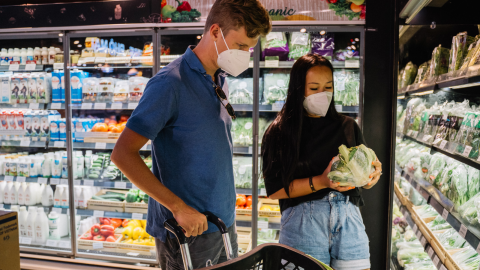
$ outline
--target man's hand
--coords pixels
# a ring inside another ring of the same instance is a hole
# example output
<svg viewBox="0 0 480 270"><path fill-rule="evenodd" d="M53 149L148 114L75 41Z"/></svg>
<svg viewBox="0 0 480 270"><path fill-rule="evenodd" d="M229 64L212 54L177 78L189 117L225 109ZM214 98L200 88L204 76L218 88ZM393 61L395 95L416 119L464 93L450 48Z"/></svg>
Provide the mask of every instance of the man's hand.
<svg viewBox="0 0 480 270"><path fill-rule="evenodd" d="M380 162L377 157L376 161L372 162L372 164L375 168L375 171L368 177L373 178L368 184L363 187L365 189L370 189L379 181L380 177L382 174L382 166L381 162Z"/></svg>
<svg viewBox="0 0 480 270"><path fill-rule="evenodd" d="M173 213L174 217L179 225L185 230L185 236L187 237L200 235L208 229L208 224L206 216L188 205L185 204Z"/></svg>
<svg viewBox="0 0 480 270"><path fill-rule="evenodd" d="M340 183L331 181L328 177L328 173L330 172L333 161L333 158L332 160L328 166L322 174L317 176L312 179L312 181L314 184L314 186L317 190L326 188L330 188L338 191L339 192L344 192L355 188L356 187L344 186L339 186Z"/></svg>

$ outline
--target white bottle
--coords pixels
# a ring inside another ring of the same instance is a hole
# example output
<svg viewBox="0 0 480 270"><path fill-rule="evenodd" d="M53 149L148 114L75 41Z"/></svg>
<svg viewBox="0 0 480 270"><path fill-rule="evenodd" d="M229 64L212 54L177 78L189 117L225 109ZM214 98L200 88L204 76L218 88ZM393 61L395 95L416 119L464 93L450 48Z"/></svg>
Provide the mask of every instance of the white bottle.
<svg viewBox="0 0 480 270"><path fill-rule="evenodd" d="M7 64L8 58L8 50L6 48L2 48L0 54L0 65L7 65L8 63Z"/></svg>
<svg viewBox="0 0 480 270"><path fill-rule="evenodd" d="M4 202L4 191L6 187L7 183L5 181L1 181L3 182L0 182L0 204L3 204Z"/></svg>
<svg viewBox="0 0 480 270"><path fill-rule="evenodd" d="M56 153L55 156L54 160L52 161L51 172L52 178L61 178L62 174L62 162L60 154Z"/></svg>
<svg viewBox="0 0 480 270"><path fill-rule="evenodd" d="M68 187L65 187L63 190L61 197L61 206L59 207L65 208L69 208L69 192Z"/></svg>
<svg viewBox="0 0 480 270"><path fill-rule="evenodd" d="M20 64L25 65L27 60L27 50L24 48L22 48L20 52Z"/></svg>
<svg viewBox="0 0 480 270"><path fill-rule="evenodd" d="M7 61L7 65L9 65L12 60L13 62L14 50L15 49L10 48L9 50L8 48L7 56L8 60Z"/></svg>
<svg viewBox="0 0 480 270"><path fill-rule="evenodd" d="M44 206L53 206L54 204L53 191L50 185L46 185L42 193L42 197L41 204Z"/></svg>
<svg viewBox="0 0 480 270"><path fill-rule="evenodd" d="M47 239L49 234L49 221L44 211L43 207L38 207L37 210L37 214L35 222L35 243L39 245L45 245Z"/></svg>
<svg viewBox="0 0 480 270"><path fill-rule="evenodd" d="M34 52L34 60L35 60L37 64L41 64L42 63L41 60L41 49L39 47L35 47Z"/></svg>
<svg viewBox="0 0 480 270"><path fill-rule="evenodd" d="M92 150L87 150L85 156L85 166L88 170L90 168L91 164L92 154Z"/></svg>
<svg viewBox="0 0 480 270"><path fill-rule="evenodd" d="M19 228L20 232L19 233L20 237L27 237L27 229L26 225L28 214L25 206L22 206L18 209L20 209L18 216L18 220Z"/></svg>
<svg viewBox="0 0 480 270"><path fill-rule="evenodd" d="M18 204L21 205L25 205L25 192L27 188L27 183L23 182L20 187L18 191Z"/></svg>
<svg viewBox="0 0 480 270"><path fill-rule="evenodd" d="M84 178L84 170L85 164L84 166L85 161L81 151L77 151L76 157L77 165L77 178L82 179Z"/></svg>
<svg viewBox="0 0 480 270"><path fill-rule="evenodd" d="M60 222L59 215L55 212L52 211L48 216L49 237L49 239L58 240L60 240L60 236L59 223Z"/></svg>
<svg viewBox="0 0 480 270"><path fill-rule="evenodd" d="M45 65L49 64L48 51L47 47L42 47L41 56L43 66L44 65Z"/></svg>
<svg viewBox="0 0 480 270"><path fill-rule="evenodd" d="M17 205L12 205L10 209L10 211L14 211L18 213L19 211L19 206Z"/></svg>
<svg viewBox="0 0 480 270"><path fill-rule="evenodd" d="M85 197L85 191L86 193L85 187L81 187L80 193L78 199L78 208L82 209L86 209L86 201L87 201Z"/></svg>
<svg viewBox="0 0 480 270"><path fill-rule="evenodd" d="M27 237L32 238L33 241L35 237L35 224L37 212L36 211L36 207L31 206L31 207L28 208L28 215L26 223L27 233Z"/></svg>
<svg viewBox="0 0 480 270"><path fill-rule="evenodd" d="M34 49L30 47L27 49L27 53L26 55L27 57L27 61L33 61L34 59Z"/></svg>
<svg viewBox="0 0 480 270"><path fill-rule="evenodd" d="M31 158L33 159L30 159L28 163L29 175L31 177L40 177L38 176L37 167L35 167L36 161L38 159L34 158Z"/></svg>
<svg viewBox="0 0 480 270"><path fill-rule="evenodd" d="M30 206L35 205L36 203L36 196L34 188L34 186L30 183L25 190L24 195L25 205Z"/></svg>
<svg viewBox="0 0 480 270"><path fill-rule="evenodd" d="M48 178L52 177L51 170L51 166L52 161L51 159L51 155L45 153L44 158L42 165L42 174L44 178Z"/></svg>
<svg viewBox="0 0 480 270"><path fill-rule="evenodd" d="M36 193L37 195L37 204L41 204L42 200L42 195L46 185L44 184L36 184L39 185L39 188Z"/></svg>
<svg viewBox="0 0 480 270"><path fill-rule="evenodd" d="M80 195L81 193L82 187L80 186L75 186L74 189L75 193L74 194L74 207L77 208L78 208Z"/></svg>
<svg viewBox="0 0 480 270"><path fill-rule="evenodd" d="M14 184L12 183L14 182L7 182L7 184L4 189L4 204L11 204L10 190Z"/></svg>
<svg viewBox="0 0 480 270"><path fill-rule="evenodd" d="M57 187L54 194L54 207L61 207L61 200L63 192L63 187L57 185Z"/></svg>
<svg viewBox="0 0 480 270"><path fill-rule="evenodd" d="M22 165L23 159L20 158L20 160L19 158L16 164L16 168L17 176L23 176L23 172Z"/></svg>
<svg viewBox="0 0 480 270"><path fill-rule="evenodd" d="M13 61L17 61L20 62L21 60L21 52L19 48L15 48L13 52Z"/></svg>
<svg viewBox="0 0 480 270"><path fill-rule="evenodd" d="M36 158L35 161L34 170L37 176L39 177L43 177L42 170L43 157L39 157L41 158Z"/></svg>
<svg viewBox="0 0 480 270"><path fill-rule="evenodd" d="M9 191L10 200L10 204L18 204L18 191L17 184L19 184L18 182L14 182Z"/></svg>
<svg viewBox="0 0 480 270"><path fill-rule="evenodd" d="M68 165L67 156L65 155L63 156L62 157L62 172L61 177L64 178L68 178ZM76 162L73 162L72 166L75 166L76 164Z"/></svg>
<svg viewBox="0 0 480 270"><path fill-rule="evenodd" d="M48 51L48 64L53 65L55 61L55 58L56 52L54 47L50 47Z"/></svg>

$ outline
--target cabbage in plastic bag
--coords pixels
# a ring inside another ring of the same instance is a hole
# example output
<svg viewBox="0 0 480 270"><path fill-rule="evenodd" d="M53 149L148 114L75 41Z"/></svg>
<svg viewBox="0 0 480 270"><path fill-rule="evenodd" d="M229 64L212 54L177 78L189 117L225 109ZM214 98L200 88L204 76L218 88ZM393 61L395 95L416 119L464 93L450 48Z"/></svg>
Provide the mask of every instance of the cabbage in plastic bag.
<svg viewBox="0 0 480 270"><path fill-rule="evenodd" d="M429 168L428 177L426 180L433 184L439 182L435 179L440 176L444 169L446 165L446 163L443 157L443 154L439 153L435 153L432 157L430 161Z"/></svg>
<svg viewBox="0 0 480 270"><path fill-rule="evenodd" d="M425 261L413 263L407 264L405 265L404 270L434 270L438 269L436 267L431 260L429 261Z"/></svg>
<svg viewBox="0 0 480 270"><path fill-rule="evenodd" d="M432 261L431 260L428 255L424 250L423 247L421 248L416 248L400 249L397 254L397 259L399 263L401 266L405 266L406 264L410 264L420 262Z"/></svg>
<svg viewBox="0 0 480 270"><path fill-rule="evenodd" d="M439 45L440 46L436 47L432 53L432 58L430 66L430 71L429 78L438 76L440 75L448 72L448 66L450 54L450 50Z"/></svg>
<svg viewBox="0 0 480 270"><path fill-rule="evenodd" d="M417 75L414 82L415 84L423 82L423 81L426 77L427 72L430 64L430 61L424 63L419 66L417 71Z"/></svg>
<svg viewBox="0 0 480 270"><path fill-rule="evenodd" d="M308 33L297 32L293 32L290 34L289 45L289 60L296 60L304 55L308 54L310 51L311 47L310 34Z"/></svg>
<svg viewBox="0 0 480 270"><path fill-rule="evenodd" d="M330 173L328 175L329 179L335 182L340 182L340 186L349 186L362 187L371 181L370 174L374 172L374 168L372 162L376 160L375 152L362 144L362 145L356 147L348 148L344 145L339 146L339 154L333 161Z"/></svg>
<svg viewBox="0 0 480 270"><path fill-rule="evenodd" d="M268 59L274 60L285 61L289 60L288 59L289 47L288 48L287 40L286 36L284 32L270 32L266 37L262 37L261 40L262 60L265 60L266 57L272 57Z"/></svg>
<svg viewBox="0 0 480 270"><path fill-rule="evenodd" d="M468 181L468 190L469 198L471 198L478 194L480 190L480 171L473 167L467 165Z"/></svg>
<svg viewBox="0 0 480 270"><path fill-rule="evenodd" d="M467 32L462 32L453 37L452 41L452 45L450 53L449 68L448 72L451 72L460 69L461 66L463 62L463 60L467 53L469 45L473 43L475 39L472 37L467 35Z"/></svg>
<svg viewBox="0 0 480 270"><path fill-rule="evenodd" d="M407 87L413 83L417 74L417 70L418 70L417 66L411 62L408 62L406 66L402 75L402 81L400 87L401 88Z"/></svg>
<svg viewBox="0 0 480 270"><path fill-rule="evenodd" d="M471 246L468 246L468 247L453 254L451 256L457 264L459 264L463 263L472 258L476 258L480 256L479 255ZM478 264L477 266L476 270L478 268Z"/></svg>
<svg viewBox="0 0 480 270"><path fill-rule="evenodd" d="M457 207L467 202L469 198L468 191L468 181L467 170L463 164L459 164L454 170L452 174L450 186L450 190L447 196Z"/></svg>
<svg viewBox="0 0 480 270"><path fill-rule="evenodd" d="M475 200L479 198L480 194L478 194L471 198L465 203L457 208L459 214L470 224L475 225L473 224L478 224L478 217L477 208L475 202Z"/></svg>

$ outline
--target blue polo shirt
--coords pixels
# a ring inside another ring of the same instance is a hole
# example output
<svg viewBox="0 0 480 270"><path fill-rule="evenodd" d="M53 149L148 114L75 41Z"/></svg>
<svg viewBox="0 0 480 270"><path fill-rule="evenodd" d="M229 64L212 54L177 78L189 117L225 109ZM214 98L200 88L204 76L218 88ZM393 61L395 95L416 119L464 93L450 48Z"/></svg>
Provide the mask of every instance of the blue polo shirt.
<svg viewBox="0 0 480 270"><path fill-rule="evenodd" d="M163 68L148 82L143 95L137 107L128 121L127 127L152 141L152 157L153 161L152 172L163 184L187 204L200 212L209 211L221 218L229 228L233 225L235 217L235 190L232 161L233 149L231 130L232 120L216 95L215 86L211 76L207 74L200 61L192 50L188 48L184 55ZM163 225L164 221L173 217L172 213L154 199L150 199L148 204L148 217L146 231L151 235L165 242L167 232ZM205 234L219 231L214 224L210 223ZM225 80L222 75L218 75L217 82L226 89Z"/></svg>

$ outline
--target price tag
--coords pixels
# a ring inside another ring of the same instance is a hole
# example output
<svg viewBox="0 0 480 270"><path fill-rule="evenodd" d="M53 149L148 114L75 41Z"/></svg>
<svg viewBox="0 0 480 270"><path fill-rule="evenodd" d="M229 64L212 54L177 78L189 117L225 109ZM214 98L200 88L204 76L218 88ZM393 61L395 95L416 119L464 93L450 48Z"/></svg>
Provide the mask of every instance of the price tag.
<svg viewBox="0 0 480 270"><path fill-rule="evenodd" d="M34 110L39 109L39 103L29 103L29 109Z"/></svg>
<svg viewBox="0 0 480 270"><path fill-rule="evenodd" d="M49 108L54 109L61 109L61 103L51 103L51 107Z"/></svg>
<svg viewBox="0 0 480 270"><path fill-rule="evenodd" d="M94 109L101 110L102 110L106 109L106 103L94 103Z"/></svg>
<svg viewBox="0 0 480 270"><path fill-rule="evenodd" d="M427 241L425 237L423 237L422 236L421 241L422 246L426 247L425 246Z"/></svg>
<svg viewBox="0 0 480 270"><path fill-rule="evenodd" d="M106 149L106 143L98 142L96 143L95 144L95 149Z"/></svg>
<svg viewBox="0 0 480 270"><path fill-rule="evenodd" d="M476 252L479 253L480 253L480 242L476 249Z"/></svg>
<svg viewBox="0 0 480 270"><path fill-rule="evenodd" d="M128 103L128 108L129 110L133 110L137 108L136 107L138 106L138 103Z"/></svg>
<svg viewBox="0 0 480 270"><path fill-rule="evenodd" d="M439 269L440 270L447 270L447 267L446 269L445 265L442 264Z"/></svg>
<svg viewBox="0 0 480 270"><path fill-rule="evenodd" d="M53 65L53 69L64 69L64 63L54 63Z"/></svg>
<svg viewBox="0 0 480 270"><path fill-rule="evenodd" d="M248 154L252 154L253 150L253 147L249 146L251 147L248 147Z"/></svg>
<svg viewBox="0 0 480 270"><path fill-rule="evenodd" d="M32 240L32 238L23 237L21 240L22 240L21 243L21 244L30 245Z"/></svg>
<svg viewBox="0 0 480 270"><path fill-rule="evenodd" d="M359 68L360 66L360 61L358 60L345 60L345 68Z"/></svg>
<svg viewBox="0 0 480 270"><path fill-rule="evenodd" d="M466 144L464 151L462 155L466 157L468 157L472 149L472 148L471 146L467 146Z"/></svg>
<svg viewBox="0 0 480 270"><path fill-rule="evenodd" d="M447 211L448 210L444 208L441 217L442 215L442 217L446 222L449 212Z"/></svg>
<svg viewBox="0 0 480 270"><path fill-rule="evenodd" d="M94 180L84 180L84 186L94 186Z"/></svg>
<svg viewBox="0 0 480 270"><path fill-rule="evenodd" d="M93 249L103 249L103 242L94 242L92 243Z"/></svg>
<svg viewBox="0 0 480 270"><path fill-rule="evenodd" d="M266 190L267 189L264 188L260 189L260 194L258 195L262 196L266 196L267 194L266 195Z"/></svg>
<svg viewBox="0 0 480 270"><path fill-rule="evenodd" d="M59 241L58 247L59 246L61 248L71 248L71 243L68 241Z"/></svg>
<svg viewBox="0 0 480 270"><path fill-rule="evenodd" d="M36 69L36 65L34 62L33 64L29 63L31 64L26 64L25 66L25 70L28 71L34 70Z"/></svg>
<svg viewBox="0 0 480 270"><path fill-rule="evenodd" d="M95 210L93 213L93 216L96 217L103 217L104 215L104 211Z"/></svg>
<svg viewBox="0 0 480 270"><path fill-rule="evenodd" d="M138 189L138 187L136 185L132 184L132 189Z"/></svg>
<svg viewBox="0 0 480 270"><path fill-rule="evenodd" d="M37 180L38 183L41 184L47 184L48 178L45 178L39 177Z"/></svg>
<svg viewBox="0 0 480 270"><path fill-rule="evenodd" d="M447 143L447 141L445 140L443 140L440 145L440 149L445 149L445 147Z"/></svg>
<svg viewBox="0 0 480 270"><path fill-rule="evenodd" d="M459 231L460 237L461 235L464 239L465 238L468 230L467 227L462 224Z"/></svg>
<svg viewBox="0 0 480 270"><path fill-rule="evenodd" d="M422 233L419 229L416 234L418 240L419 239L420 240L422 236Z"/></svg>
<svg viewBox="0 0 480 270"><path fill-rule="evenodd" d="M60 179L58 178L51 178L50 181L51 186L52 185L56 185L60 184Z"/></svg>
<svg viewBox="0 0 480 270"><path fill-rule="evenodd" d="M9 67L9 71L18 71L19 69L19 64L10 64Z"/></svg>
<svg viewBox="0 0 480 270"><path fill-rule="evenodd" d="M132 213L132 219L139 220L143 219L143 214L139 213Z"/></svg>
<svg viewBox="0 0 480 270"><path fill-rule="evenodd" d="M279 60L265 60L265 67L279 67Z"/></svg>
<svg viewBox="0 0 480 270"><path fill-rule="evenodd" d="M416 223L413 228L413 230L416 234L417 233L418 227Z"/></svg>
<svg viewBox="0 0 480 270"><path fill-rule="evenodd" d="M105 63L106 59L106 57L95 57L95 63Z"/></svg>
<svg viewBox="0 0 480 270"><path fill-rule="evenodd" d="M8 182L12 182L14 180L14 176L6 176L5 175L4 180Z"/></svg>
<svg viewBox="0 0 480 270"><path fill-rule="evenodd" d="M414 131L413 133L413 137L416 138L418 137L418 131Z"/></svg>
<svg viewBox="0 0 480 270"><path fill-rule="evenodd" d="M427 252L430 258L432 257L434 253L434 249L431 247L430 246Z"/></svg>
<svg viewBox="0 0 480 270"><path fill-rule="evenodd" d="M92 109L92 105L94 104L90 103L82 103L81 108L83 110L85 110Z"/></svg>
<svg viewBox="0 0 480 270"><path fill-rule="evenodd" d="M57 213L60 214L62 213L62 208L57 207L53 207L52 210L52 211Z"/></svg>
<svg viewBox="0 0 480 270"><path fill-rule="evenodd" d="M421 186L418 184L417 183L416 189L420 194L421 191Z"/></svg>
<svg viewBox="0 0 480 270"><path fill-rule="evenodd" d="M128 183L124 182L115 182L114 185L115 188L121 189L125 189L127 188L126 185Z"/></svg>
<svg viewBox="0 0 480 270"><path fill-rule="evenodd" d="M427 142L428 140L431 136L429 135L424 135L422 139L424 142Z"/></svg>
<svg viewBox="0 0 480 270"><path fill-rule="evenodd" d="M123 104L121 103L112 103L111 105L111 109L121 109L123 108Z"/></svg>
<svg viewBox="0 0 480 270"><path fill-rule="evenodd" d="M253 61L250 61L249 64L249 68L253 68L254 66L254 65Z"/></svg>
<svg viewBox="0 0 480 270"><path fill-rule="evenodd" d="M60 181L62 185L68 185L68 179L61 179L61 181Z"/></svg>
<svg viewBox="0 0 480 270"><path fill-rule="evenodd" d="M433 260L433 264L436 266L437 266L440 260L438 256L436 254Z"/></svg>
<svg viewBox="0 0 480 270"><path fill-rule="evenodd" d="M76 186L80 186L81 184L81 180L74 180L74 185Z"/></svg>
<svg viewBox="0 0 480 270"><path fill-rule="evenodd" d="M25 182L26 181L26 177L16 177L16 182Z"/></svg>
<svg viewBox="0 0 480 270"><path fill-rule="evenodd" d="M47 240L46 242L46 246L51 247L57 247L58 243L57 241L53 240Z"/></svg>
<svg viewBox="0 0 480 270"><path fill-rule="evenodd" d="M272 111L281 111L284 105L284 102L277 102L273 104L272 105Z"/></svg>
<svg viewBox="0 0 480 270"><path fill-rule="evenodd" d="M57 148L61 148L65 147L65 142L63 141L55 141L54 143L54 147Z"/></svg>
<svg viewBox="0 0 480 270"><path fill-rule="evenodd" d="M343 110L343 106L341 105L335 105L335 110L336 108L337 112L341 112Z"/></svg>
<svg viewBox="0 0 480 270"><path fill-rule="evenodd" d="M407 136L411 136L411 135L413 131L414 130L410 130L407 132Z"/></svg>
<svg viewBox="0 0 480 270"><path fill-rule="evenodd" d="M268 221L258 221L258 229L268 229Z"/></svg>
<svg viewBox="0 0 480 270"><path fill-rule="evenodd" d="M20 142L20 146L23 147L29 147L30 145L30 141L28 140L23 140Z"/></svg>

